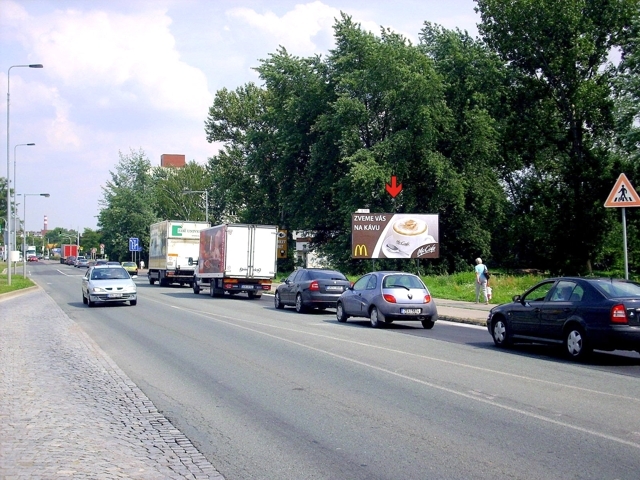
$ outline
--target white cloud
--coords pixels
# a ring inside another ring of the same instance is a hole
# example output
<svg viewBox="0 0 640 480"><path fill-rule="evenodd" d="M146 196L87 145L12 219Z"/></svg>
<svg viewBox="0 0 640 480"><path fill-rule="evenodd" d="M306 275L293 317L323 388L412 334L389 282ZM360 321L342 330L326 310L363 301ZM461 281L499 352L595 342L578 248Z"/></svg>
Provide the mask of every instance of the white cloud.
<svg viewBox="0 0 640 480"><path fill-rule="evenodd" d="M181 61L170 30L171 20L164 11L156 10L127 15L100 10L82 11L74 10L56 11L40 17L35 21L26 17L14 8L13 27L26 33L23 37L34 57L41 58L49 75L62 82L63 87L86 91L93 89L101 94L93 99L97 106L108 107L116 104L133 103L142 108L175 111L187 116L200 116L204 105L209 105L213 98L207 88L207 80L203 72Z"/></svg>

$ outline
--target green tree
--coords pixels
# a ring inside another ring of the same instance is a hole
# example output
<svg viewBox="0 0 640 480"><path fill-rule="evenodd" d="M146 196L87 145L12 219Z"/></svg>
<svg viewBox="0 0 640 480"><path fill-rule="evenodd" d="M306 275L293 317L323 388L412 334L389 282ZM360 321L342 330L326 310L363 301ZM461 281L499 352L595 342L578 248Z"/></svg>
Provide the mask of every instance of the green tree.
<svg viewBox="0 0 640 480"><path fill-rule="evenodd" d="M613 104L609 84L614 71L606 59L612 48L619 46L638 6L637 0L515 0L508 2L501 0L476 0L482 21L479 30L487 44L497 52L513 72L514 83L509 107L514 113L504 146L507 157L521 159L523 166L506 175L520 239L531 238L527 243L529 252L538 252L530 257L559 272L577 273L590 270L609 224L609 219L602 206L615 176L611 170L612 159L606 146L613 133ZM587 225L598 225L594 228L584 231ZM517 161L507 163L517 166Z"/></svg>
<svg viewBox="0 0 640 480"><path fill-rule="evenodd" d="M149 240L149 226L158 219L154 208L153 185L151 179L151 163L142 150L136 152L132 150L128 155L119 154L120 159L114 172L110 172L111 178L103 189L103 197L100 202L101 208L98 217L98 225L101 230L106 255L110 258L119 261L128 260L130 256L128 239L132 237L138 238L144 252L148 252Z"/></svg>
<svg viewBox="0 0 640 480"><path fill-rule="evenodd" d="M168 220L199 221L205 221L206 217L207 206L205 200L207 195L191 193L187 194L186 191L206 191L211 193L211 184L206 167L192 161L187 163L184 167L178 168L171 167L167 168L160 167L153 169L152 180L156 209L158 218ZM210 215L210 222L214 224L218 221Z"/></svg>

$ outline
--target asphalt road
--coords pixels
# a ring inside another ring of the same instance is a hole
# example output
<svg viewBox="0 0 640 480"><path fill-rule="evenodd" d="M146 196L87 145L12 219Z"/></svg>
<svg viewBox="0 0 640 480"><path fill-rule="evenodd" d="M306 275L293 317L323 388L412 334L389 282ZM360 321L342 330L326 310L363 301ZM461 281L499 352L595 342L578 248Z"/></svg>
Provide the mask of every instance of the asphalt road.
<svg viewBox="0 0 640 480"><path fill-rule="evenodd" d="M506 351L495 349L485 328L441 323L426 331L418 323L395 323L389 328L374 330L364 320L338 324L332 311L299 315L292 309L275 311L271 296L252 301L244 297L212 299L206 294L194 295L190 289L150 286L144 277L138 278L138 306L112 306L90 309L81 303L80 270L58 264L29 266L32 276L67 313L76 321L227 479L493 479L497 478L542 479L554 478L637 479L640 466L640 358L635 354L624 355L598 354L586 364L573 364L548 347L521 347Z"/></svg>

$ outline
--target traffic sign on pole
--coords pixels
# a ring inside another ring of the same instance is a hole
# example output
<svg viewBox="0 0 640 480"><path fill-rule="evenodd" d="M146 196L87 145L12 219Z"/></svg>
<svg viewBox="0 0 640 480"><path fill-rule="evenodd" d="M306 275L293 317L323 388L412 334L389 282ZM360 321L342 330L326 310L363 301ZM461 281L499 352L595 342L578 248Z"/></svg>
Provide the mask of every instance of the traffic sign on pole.
<svg viewBox="0 0 640 480"><path fill-rule="evenodd" d="M129 251L138 251L139 248L138 243L139 243L139 239L134 237L130 238L129 239Z"/></svg>
<svg viewBox="0 0 640 480"><path fill-rule="evenodd" d="M624 173L621 173L616 182L604 205L604 206L609 208L618 207L640 207L640 197L636 192Z"/></svg>

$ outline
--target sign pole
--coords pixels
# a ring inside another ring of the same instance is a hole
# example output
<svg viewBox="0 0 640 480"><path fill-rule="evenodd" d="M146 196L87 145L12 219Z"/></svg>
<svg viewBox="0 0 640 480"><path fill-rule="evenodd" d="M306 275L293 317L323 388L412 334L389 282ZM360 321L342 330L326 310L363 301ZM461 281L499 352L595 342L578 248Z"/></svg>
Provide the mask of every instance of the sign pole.
<svg viewBox="0 0 640 480"><path fill-rule="evenodd" d="M627 241L626 224L626 218L625 207L622 207L622 215L623 237L624 260L625 270L625 280L629 280L628 259Z"/></svg>

